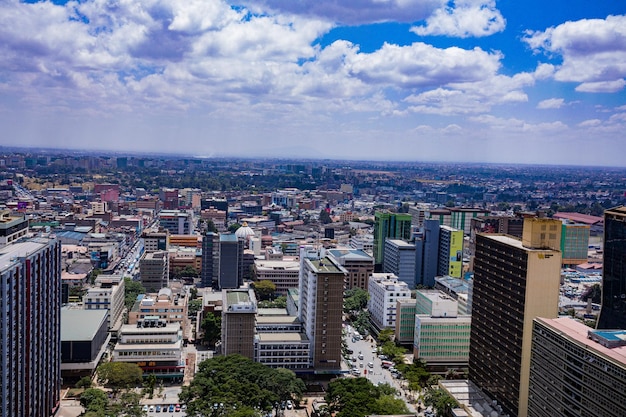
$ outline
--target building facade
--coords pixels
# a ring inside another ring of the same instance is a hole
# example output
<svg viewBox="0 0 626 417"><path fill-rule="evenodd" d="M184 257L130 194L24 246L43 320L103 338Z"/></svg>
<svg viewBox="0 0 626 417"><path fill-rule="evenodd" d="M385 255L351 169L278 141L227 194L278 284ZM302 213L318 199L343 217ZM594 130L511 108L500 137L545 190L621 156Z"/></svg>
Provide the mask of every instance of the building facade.
<svg viewBox="0 0 626 417"><path fill-rule="evenodd" d="M346 289L360 288L367 291L368 286L369 276L374 272L374 258L363 250L342 248L338 248L336 249L331 249L327 252L332 256L347 270L348 274L345 285Z"/></svg>
<svg viewBox="0 0 626 417"><path fill-rule="evenodd" d="M561 241L562 265L568 267L586 263L588 259L589 240L590 232L590 226L586 224L575 223L571 222L563 221L561 232Z"/></svg>
<svg viewBox="0 0 626 417"><path fill-rule="evenodd" d="M396 275L399 281L405 282L410 289L415 288L415 269L416 247L414 244L406 242L402 240L392 239L386 239L383 260L383 272Z"/></svg>
<svg viewBox="0 0 626 417"><path fill-rule="evenodd" d="M242 270L243 264L243 255L244 247L243 240L237 238L235 234L220 234L219 241L219 270L218 289L235 289L240 287L243 282L243 274Z"/></svg>
<svg viewBox="0 0 626 417"><path fill-rule="evenodd" d="M142 285L150 292L158 292L161 288L165 288L169 286L169 252L163 251L156 252L147 252L140 260L140 277Z"/></svg>
<svg viewBox="0 0 626 417"><path fill-rule="evenodd" d="M375 212L374 235L374 257L376 265L382 265L385 240L388 238L409 241L411 237L411 218L410 214L380 212Z"/></svg>
<svg viewBox="0 0 626 417"><path fill-rule="evenodd" d="M199 287L216 287L218 282L219 272L219 233L207 232L202 238L202 256L201 277Z"/></svg>
<svg viewBox="0 0 626 417"><path fill-rule="evenodd" d="M463 270L463 244L464 240L463 231L446 226L441 226L439 230L440 231L439 242L438 271L437 276L449 276L459 278L461 277Z"/></svg>
<svg viewBox="0 0 626 417"><path fill-rule="evenodd" d="M88 289L83 299L83 305L85 310L108 310L107 325L109 330L118 330L121 325L122 314L125 306L125 283L122 275L109 275L101 274L96 278L94 287Z"/></svg>
<svg viewBox="0 0 626 417"><path fill-rule="evenodd" d="M436 220L429 219L423 221L423 228L415 240L416 250L415 273L416 285L420 285L428 287L433 287L435 283L435 279L438 271L439 238L440 232L439 233L440 223Z"/></svg>
<svg viewBox="0 0 626 417"><path fill-rule="evenodd" d="M381 330L389 328L394 329L396 325L396 301L411 298L411 292L407 284L397 279L396 275L384 273L375 273L371 275L368 286L368 291L370 295L368 302L368 310L370 313L370 318L374 332L378 334Z"/></svg>
<svg viewBox="0 0 626 417"><path fill-rule="evenodd" d="M257 309L256 299L253 290L237 289L229 289L222 291L223 298L222 323L222 352L224 355L233 354L239 354L248 358L254 361L255 355L255 325Z"/></svg>
<svg viewBox="0 0 626 417"><path fill-rule="evenodd" d="M626 331L595 331L573 319L566 317L555 319L536 318L534 322L529 392L528 417L579 416L599 417L610 416L626 416Z"/></svg>
<svg viewBox="0 0 626 417"><path fill-rule="evenodd" d="M61 382L60 368L61 360L60 316L61 306L61 243L54 239L35 238L10 244L0 249L0 417L22 416L27 417L49 416L54 415L59 405Z"/></svg>
<svg viewBox="0 0 626 417"><path fill-rule="evenodd" d="M605 211L604 219L604 250L602 293L602 306L597 329L626 329L626 205Z"/></svg>
<svg viewBox="0 0 626 417"><path fill-rule="evenodd" d="M478 234L476 243L475 270L472 293L472 319L469 364L469 379L501 405L508 415L515 416L527 416L528 386L530 367L530 352L532 337L532 322L535 317L557 317L559 293L561 257L560 251L549 248L552 233L550 219L526 219L531 224L524 224L524 241L505 235ZM557 239L550 244L558 249L560 243Z"/></svg>

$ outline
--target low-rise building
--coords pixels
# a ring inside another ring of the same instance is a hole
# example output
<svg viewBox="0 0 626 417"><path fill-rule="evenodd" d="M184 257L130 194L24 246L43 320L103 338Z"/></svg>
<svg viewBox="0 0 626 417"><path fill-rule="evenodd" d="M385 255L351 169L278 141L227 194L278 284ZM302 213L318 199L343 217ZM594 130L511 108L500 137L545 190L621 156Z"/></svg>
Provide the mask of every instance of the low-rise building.
<svg viewBox="0 0 626 417"><path fill-rule="evenodd" d="M110 337L108 330L108 311L103 309L86 311L82 309L72 309L62 308L61 313L61 375L65 382L77 380L84 376L92 376L106 350Z"/></svg>
<svg viewBox="0 0 626 417"><path fill-rule="evenodd" d="M187 297L172 288L163 288L157 293L153 293L142 295L135 303L128 313L128 324L136 324L148 318L157 318L164 321L169 324L179 324L181 328L184 339L189 339L191 335L191 330L187 316L188 308Z"/></svg>

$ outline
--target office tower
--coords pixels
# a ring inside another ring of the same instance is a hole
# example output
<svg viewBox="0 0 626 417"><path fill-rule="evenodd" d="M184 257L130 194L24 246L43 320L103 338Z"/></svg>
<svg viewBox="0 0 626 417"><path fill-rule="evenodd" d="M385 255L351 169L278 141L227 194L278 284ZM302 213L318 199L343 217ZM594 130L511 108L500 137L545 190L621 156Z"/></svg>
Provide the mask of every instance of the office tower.
<svg viewBox="0 0 626 417"><path fill-rule="evenodd" d="M142 284L148 292L157 292L162 288L169 287L169 253L165 251L147 252L140 260L140 279Z"/></svg>
<svg viewBox="0 0 626 417"><path fill-rule="evenodd" d="M447 226L441 226L439 230L440 231L439 240L438 275L441 276L449 276L459 278L461 277L463 268L463 240L464 236L462 230L458 230Z"/></svg>
<svg viewBox="0 0 626 417"><path fill-rule="evenodd" d="M170 234L168 230L163 229L158 231L144 231L142 234L142 238L144 242L144 246L145 252L166 251L169 249L169 236Z"/></svg>
<svg viewBox="0 0 626 417"><path fill-rule="evenodd" d="M161 210L158 215L159 225L162 228L166 230L171 234L178 235L188 235L194 233L193 215L189 212L178 210Z"/></svg>
<svg viewBox="0 0 626 417"><path fill-rule="evenodd" d="M222 353L225 355L236 353L254 360L254 345L255 327L257 308L255 295L253 290L243 289L229 289L222 292L223 297L222 324Z"/></svg>
<svg viewBox="0 0 626 417"><path fill-rule="evenodd" d="M626 331L596 331L569 317L554 319L536 318L534 322L530 377L528 417L577 416L601 417L608 416L626 416Z"/></svg>
<svg viewBox="0 0 626 417"><path fill-rule="evenodd" d="M428 287L433 287L435 283L435 279L438 269L439 238L440 232L439 233L440 223L436 220L425 220L423 229L420 235L416 237L415 243L416 247L416 260L415 264L416 284Z"/></svg>
<svg viewBox="0 0 626 417"><path fill-rule="evenodd" d="M562 264L567 267L582 264L587 262L588 258L590 227L588 224L575 223L564 220L562 222L561 239Z"/></svg>
<svg viewBox="0 0 626 417"><path fill-rule="evenodd" d="M28 231L28 220L23 216L13 216L9 210L0 211L0 247L10 243L24 236Z"/></svg>
<svg viewBox="0 0 626 417"><path fill-rule="evenodd" d="M34 417L54 415L59 405L60 383L61 343L60 334L61 258L61 244L55 239L36 238L13 243L0 249L0 408L0 417Z"/></svg>
<svg viewBox="0 0 626 417"><path fill-rule="evenodd" d="M599 329L626 329L626 206L613 208L605 211L604 219L604 246L603 251L604 255L602 293L602 305L597 327Z"/></svg>
<svg viewBox="0 0 626 417"><path fill-rule="evenodd" d="M236 234L220 234L219 239L219 272L218 289L235 289L240 287L243 282L243 275L241 270L243 262L243 240L237 238Z"/></svg>
<svg viewBox="0 0 626 417"><path fill-rule="evenodd" d="M217 286L219 274L219 246L220 236L218 233L208 232L202 237L202 262L200 287L210 287Z"/></svg>
<svg viewBox="0 0 626 417"><path fill-rule="evenodd" d="M374 258L362 250L347 248L328 249L328 253L336 259L340 265L344 267L348 272L345 284L345 289L359 288L367 290L369 277L374 271Z"/></svg>
<svg viewBox="0 0 626 417"><path fill-rule="evenodd" d="M372 329L377 335L384 329L396 328L396 301L411 298L411 292L408 286L405 282L399 280L394 274L384 273L374 273L369 277L368 291L370 295L368 302L368 310L370 314L370 321L372 325Z"/></svg>
<svg viewBox="0 0 626 417"><path fill-rule="evenodd" d="M523 240L504 235L478 234L476 242L475 269L473 288L471 339L469 361L469 379L500 404L507 414L514 416L527 416L528 388L533 318L538 317L556 318L558 314L561 256L559 251L551 248L559 248L559 238L552 239L552 234L559 236L560 222L552 219L526 219L524 227Z"/></svg>
<svg viewBox="0 0 626 417"><path fill-rule="evenodd" d="M383 259L384 243L387 238L409 241L411 237L411 216L408 214L381 212L375 212L374 237L374 254L375 264L380 268L382 267Z"/></svg>
<svg viewBox="0 0 626 417"><path fill-rule="evenodd" d="M348 272L333 258L329 256L320 256L314 251L307 252L307 248L302 248L300 257L299 308L300 319L304 326L305 332L311 343L311 363L316 371L341 372L341 353L342 331L343 300L344 280Z"/></svg>
<svg viewBox="0 0 626 417"><path fill-rule="evenodd" d="M410 289L414 289L416 285L415 277L416 248L415 244L409 243L402 240L392 239L386 239L383 260L383 272L393 274L401 281L405 283Z"/></svg>

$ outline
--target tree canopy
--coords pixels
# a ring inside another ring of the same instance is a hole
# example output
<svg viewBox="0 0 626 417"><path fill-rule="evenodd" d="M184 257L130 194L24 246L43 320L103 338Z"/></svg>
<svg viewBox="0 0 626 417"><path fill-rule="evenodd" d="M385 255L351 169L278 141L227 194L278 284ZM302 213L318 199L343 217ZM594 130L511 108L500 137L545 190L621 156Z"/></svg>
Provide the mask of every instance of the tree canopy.
<svg viewBox="0 0 626 417"><path fill-rule="evenodd" d="M219 313L207 312L206 315L201 324L201 327L203 331L203 341L213 346L220 340L221 336L221 316Z"/></svg>
<svg viewBox="0 0 626 417"><path fill-rule="evenodd" d="M115 389L130 388L141 384L143 372L139 366L133 363L119 362L106 362L97 367L97 375L99 383L111 388Z"/></svg>
<svg viewBox="0 0 626 417"><path fill-rule="evenodd" d="M125 286L125 304L126 308L130 310L135 302L139 294L144 294L146 291L145 287L138 281L133 281L130 277L124 278Z"/></svg>
<svg viewBox="0 0 626 417"><path fill-rule="evenodd" d="M330 382L325 398L331 412L337 417L360 417L373 414L384 415L407 414L408 410L405 403L400 399L395 398L393 388L384 385L379 387L374 385L366 378L360 377L358 378L342 378Z"/></svg>
<svg viewBox="0 0 626 417"><path fill-rule="evenodd" d="M187 404L189 415L201 414L210 415L216 405L224 409L229 410L228 415L234 415L236 409L237 415L258 416L264 411L268 411L273 408L275 403L290 400L298 401L305 389L305 385L292 371L285 369L274 369L253 361L240 355L228 355L215 357L204 361L200 364L198 372L189 386L184 386L179 397L180 401ZM240 414L243 410L247 410L244 414Z"/></svg>
<svg viewBox="0 0 626 417"><path fill-rule="evenodd" d="M275 283L270 280L261 280L253 283L252 282L252 286L259 301L269 300L273 297L276 292L276 287Z"/></svg>

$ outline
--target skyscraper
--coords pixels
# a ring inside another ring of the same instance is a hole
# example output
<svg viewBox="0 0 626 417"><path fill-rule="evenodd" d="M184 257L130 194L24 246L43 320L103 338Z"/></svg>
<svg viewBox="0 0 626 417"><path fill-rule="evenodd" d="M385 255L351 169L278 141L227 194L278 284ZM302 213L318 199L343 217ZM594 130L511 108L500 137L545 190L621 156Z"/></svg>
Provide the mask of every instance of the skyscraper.
<svg viewBox="0 0 626 417"><path fill-rule="evenodd" d="M415 243L416 247L415 275L416 275L415 281L417 285L421 285L431 287L435 286L435 280L438 270L439 236L439 231L440 225L438 220L425 220L423 223L423 229L421 235L416 237Z"/></svg>
<svg viewBox="0 0 626 417"><path fill-rule="evenodd" d="M217 283L219 275L219 233L207 232L202 239L202 262L200 287L210 287L217 286Z"/></svg>
<svg viewBox="0 0 626 417"><path fill-rule="evenodd" d="M605 211L604 220L604 249L602 296L602 305L597 327L599 329L626 329L626 206L613 208Z"/></svg>
<svg viewBox="0 0 626 417"><path fill-rule="evenodd" d="M462 230L458 230L448 226L441 226L439 230L440 231L439 238L438 275L443 276L447 275L453 277L460 278L463 270L463 240L464 236Z"/></svg>
<svg viewBox="0 0 626 417"><path fill-rule="evenodd" d="M219 239L219 278L218 285L219 289L235 289L240 287L243 282L242 266L243 260L243 240L237 238L236 234L220 234Z"/></svg>
<svg viewBox="0 0 626 417"><path fill-rule="evenodd" d="M341 372L341 353L342 331L343 299L344 280L349 273L331 256L319 256L316 251L308 252L302 247L299 287L299 313L306 335L311 342L311 362L316 372Z"/></svg>
<svg viewBox="0 0 626 417"><path fill-rule="evenodd" d="M11 244L0 250L0 417L18 416L33 417L54 415L60 400L60 365L61 361L60 318L61 276L61 244L55 239L36 238Z"/></svg>
<svg viewBox="0 0 626 417"><path fill-rule="evenodd" d="M383 255L385 240L386 238L397 239L408 241L411 237L411 218L410 214L380 212L375 212L374 237L374 254L375 264L378 265L377 269L380 270L383 262Z"/></svg>
<svg viewBox="0 0 626 417"><path fill-rule="evenodd" d="M500 404L507 414L514 416L527 416L528 392L533 321L535 317L555 318L558 314L561 256L559 249L559 239L551 240L552 235L560 236L560 221L551 219L526 219L522 241L507 235L477 234L473 291L471 339L469 361L469 379Z"/></svg>

